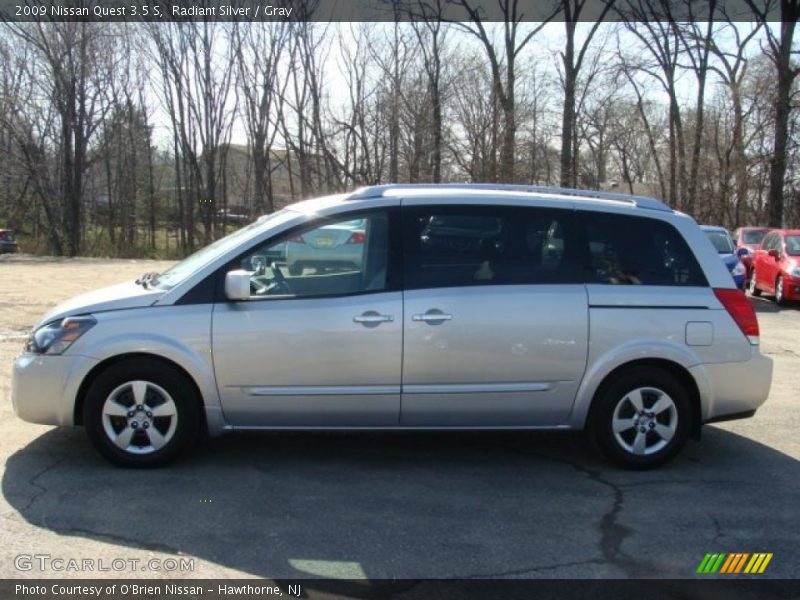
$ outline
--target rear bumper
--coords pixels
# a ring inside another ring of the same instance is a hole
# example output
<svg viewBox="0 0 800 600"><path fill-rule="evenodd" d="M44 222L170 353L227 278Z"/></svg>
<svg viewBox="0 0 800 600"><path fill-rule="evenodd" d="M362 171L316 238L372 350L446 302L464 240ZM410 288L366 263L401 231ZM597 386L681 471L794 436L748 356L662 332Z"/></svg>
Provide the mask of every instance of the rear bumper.
<svg viewBox="0 0 800 600"><path fill-rule="evenodd" d="M0 254L5 253L14 253L18 251L18 246L17 242L0 241Z"/></svg>
<svg viewBox="0 0 800 600"><path fill-rule="evenodd" d="M742 362L709 364L698 365L689 369L698 384L702 402L701 415L703 423L742 418L752 415L767 399L771 385L773 364L771 359L761 354L757 347L753 346L750 360Z"/></svg>

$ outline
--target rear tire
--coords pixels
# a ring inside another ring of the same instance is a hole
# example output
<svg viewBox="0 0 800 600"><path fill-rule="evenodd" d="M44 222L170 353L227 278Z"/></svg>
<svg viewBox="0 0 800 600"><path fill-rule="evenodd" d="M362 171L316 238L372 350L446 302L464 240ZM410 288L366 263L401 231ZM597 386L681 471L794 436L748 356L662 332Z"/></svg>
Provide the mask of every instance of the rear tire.
<svg viewBox="0 0 800 600"><path fill-rule="evenodd" d="M675 457L685 445L691 428L691 405L689 396L682 383L666 370L657 367L641 366L625 370L599 391L593 402L588 430L595 444L608 459L621 466L632 469L647 469L661 466Z"/></svg>
<svg viewBox="0 0 800 600"><path fill-rule="evenodd" d="M83 420L89 439L100 454L114 464L125 467L148 468L160 467L175 459L195 442L201 427L201 410L193 382L173 366L153 359L133 358L113 365L98 375L89 387L85 398Z"/></svg>
<svg viewBox="0 0 800 600"><path fill-rule="evenodd" d="M757 283L756 274L755 270L752 270L749 287L750 294L755 297L761 296L761 290L757 287Z"/></svg>

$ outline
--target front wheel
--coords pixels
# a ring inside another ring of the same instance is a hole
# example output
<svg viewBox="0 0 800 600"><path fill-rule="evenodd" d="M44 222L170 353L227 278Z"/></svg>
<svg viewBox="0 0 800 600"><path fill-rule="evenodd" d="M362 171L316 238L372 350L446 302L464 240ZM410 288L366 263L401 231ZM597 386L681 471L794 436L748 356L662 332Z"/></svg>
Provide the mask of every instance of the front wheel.
<svg viewBox="0 0 800 600"><path fill-rule="evenodd" d="M686 443L690 429L691 410L689 397L683 385L667 371L654 367L636 367L625 371L600 391L594 402L589 428L592 438L601 451L612 461L626 468L643 469L656 467L664 464L676 456Z"/></svg>
<svg viewBox="0 0 800 600"><path fill-rule="evenodd" d="M192 382L181 372L167 364L144 358L136 358L113 365L99 375L89 387L84 404L84 423L89 439L102 456L117 465L136 468L159 467L171 461L190 446L200 430L201 413Z"/></svg>
<svg viewBox="0 0 800 600"><path fill-rule="evenodd" d="M749 287L750 294L757 297L761 295L761 290L757 286L757 281L756 274L755 270L752 270L751 275Z"/></svg>
<svg viewBox="0 0 800 600"><path fill-rule="evenodd" d="M778 305L785 305L786 301L784 289L784 284L783 277L779 276L776 280L775 287L775 300Z"/></svg>

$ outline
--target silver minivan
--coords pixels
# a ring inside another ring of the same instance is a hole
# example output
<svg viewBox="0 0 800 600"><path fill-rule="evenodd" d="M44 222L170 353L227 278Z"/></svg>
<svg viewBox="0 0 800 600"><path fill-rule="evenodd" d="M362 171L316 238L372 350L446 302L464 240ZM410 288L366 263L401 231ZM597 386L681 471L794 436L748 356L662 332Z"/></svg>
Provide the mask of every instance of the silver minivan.
<svg viewBox="0 0 800 600"><path fill-rule="evenodd" d="M83 425L96 449L115 464L136 467L162 466L201 436L241 430L498 430L585 430L607 458L634 469L657 466L674 457L703 423L752 416L768 395L773 363L759 352L759 328L752 306L735 284L709 241L692 219L653 199L572 189L492 185L386 185L302 202L267 216L214 243L165 271L75 298L47 313L36 326L14 367L13 404L18 417L36 424ZM359 221L354 246L360 251L346 260L330 232ZM288 271L286 247L299 241L315 244L313 261Z"/></svg>

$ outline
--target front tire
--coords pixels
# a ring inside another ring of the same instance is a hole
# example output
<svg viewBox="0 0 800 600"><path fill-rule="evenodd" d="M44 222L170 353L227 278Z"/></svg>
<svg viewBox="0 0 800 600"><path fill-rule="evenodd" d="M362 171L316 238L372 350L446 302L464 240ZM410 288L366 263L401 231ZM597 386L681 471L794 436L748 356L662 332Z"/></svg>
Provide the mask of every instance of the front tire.
<svg viewBox="0 0 800 600"><path fill-rule="evenodd" d="M786 301L784 289L784 282L782 276L778 276L776 280L775 287L775 298L776 304L782 306L786 306Z"/></svg>
<svg viewBox="0 0 800 600"><path fill-rule="evenodd" d="M89 439L102 456L116 465L137 468L150 468L163 466L176 458L194 442L200 430L201 410L193 383L181 371L170 365L153 359L137 358L114 364L100 374L91 384L85 398L83 420Z"/></svg>
<svg viewBox="0 0 800 600"><path fill-rule="evenodd" d="M757 287L757 283L756 274L754 268L751 273L751 277L749 287L750 294L755 297L761 296L761 290Z"/></svg>
<svg viewBox="0 0 800 600"><path fill-rule="evenodd" d="M692 411L689 396L683 385L667 371L656 367L643 366L627 369L598 392L593 404L589 427L590 435L603 454L612 461L626 468L645 469L661 466L675 457L684 446L688 438Z"/></svg>

